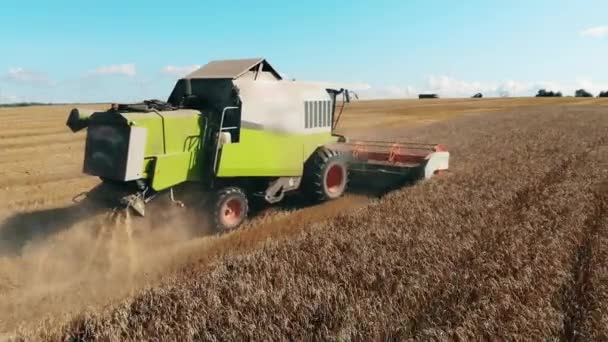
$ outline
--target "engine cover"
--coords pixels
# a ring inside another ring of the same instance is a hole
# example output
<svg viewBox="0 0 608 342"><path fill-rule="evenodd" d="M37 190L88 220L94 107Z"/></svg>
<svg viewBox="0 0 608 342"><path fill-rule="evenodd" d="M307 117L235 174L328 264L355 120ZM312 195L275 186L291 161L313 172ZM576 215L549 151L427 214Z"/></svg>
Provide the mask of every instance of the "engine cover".
<svg viewBox="0 0 608 342"><path fill-rule="evenodd" d="M147 128L118 125L91 125L88 128L85 150L85 154L83 171L87 174L118 181L129 181L139 179L143 177L143 169Z"/></svg>

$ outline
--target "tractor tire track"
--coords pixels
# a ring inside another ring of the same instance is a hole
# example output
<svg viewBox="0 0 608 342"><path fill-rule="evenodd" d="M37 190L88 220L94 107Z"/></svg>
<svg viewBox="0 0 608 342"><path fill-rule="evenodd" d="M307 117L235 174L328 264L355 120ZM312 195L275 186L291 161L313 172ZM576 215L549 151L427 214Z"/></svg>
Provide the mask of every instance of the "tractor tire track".
<svg viewBox="0 0 608 342"><path fill-rule="evenodd" d="M44 128L33 130L31 128L23 129L16 129L8 130L4 131L0 129L0 142L4 139L11 139L28 137L51 136L55 136L61 134L66 134L66 128L59 128L51 127L49 128Z"/></svg>
<svg viewBox="0 0 608 342"><path fill-rule="evenodd" d="M557 318L563 310L553 299L563 293L561 288L569 283L569 277L564 275L564 270L571 264L567 259L574 254L576 243L573 239L580 239L584 234L581 220L593 220L593 201L587 194L591 193L601 176L596 172L601 164L591 153L596 151L608 140L605 135L579 156L573 159L575 167L565 168L560 176L568 181L551 184L556 191L545 190L542 198L535 200L535 206L517 213L521 214L527 211L533 216L519 217L534 229L532 237L519 238L523 243L513 256L516 261L519 255L524 257L522 265L528 265L530 272L541 272L536 275L542 279L544 274L552 279L553 283L548 281L542 283L547 292L534 294L526 305L540 311L535 313L539 315L552 315ZM488 327L481 324L482 314L499 315L493 318L505 322L513 307L506 303L501 303L494 308L481 307L481 315L473 312L468 304L469 317L458 328L450 330L462 338L459 333L465 332L469 338L486 331ZM500 290L503 294L518 289L526 293L533 293L537 287L525 277L517 278L518 271L511 276L501 278L506 283L494 290L492 300L500 299ZM556 322L550 326L546 322L526 323L524 328L520 319L517 324L524 329L546 329L545 332L552 331L552 336L558 336L560 324ZM570 203L558 200L563 196L574 199L580 197L580 202ZM488 261L480 261L481 266L494 259L484 258ZM547 301L555 303L549 307L545 305ZM513 261L502 264L512 265ZM548 245L554 245L552 250ZM495 269L487 272L497 272ZM591 214L584 214L590 210ZM504 271L508 274L513 271ZM517 282L511 285L510 281Z"/></svg>
<svg viewBox="0 0 608 342"><path fill-rule="evenodd" d="M590 280L593 276L594 271L591 264L593 256L593 245L597 238L600 230L606 227L608 220L606 214L608 211L608 181L604 181L594 193L595 205L593 212L586 221L584 228L583 238L575 253L571 271L574 282L571 287L562 292L562 298L565 308L564 328L561 337L561 341L578 341L585 338L583 325L587 315L591 314L592 301L590 297Z"/></svg>
<svg viewBox="0 0 608 342"><path fill-rule="evenodd" d="M526 221L524 213L542 205L552 194L544 191L565 181L562 175L574 168L583 168L582 163L594 149L589 149L584 153L568 156L559 162L537 182L516 191L513 197L505 205L486 214L501 219L498 231L491 231L483 230L475 245L470 249L455 262L456 268L463 271L446 275L446 279L441 281L442 285L434 291L429 302L421 305L424 309L415 316L411 321L409 334L415 338L421 338L420 334L427 328L447 331L451 327L458 327L474 308L473 304L479 300L476 288L472 287L464 294L451 287L455 284L470 284L466 281L472 276L469 272L473 272L487 260L497 257L502 252L495 247L508 238L512 231L503 227L512 227ZM527 242L528 246L535 246L547 232L537 229ZM463 311L446 310L446 303L467 303ZM601 146L606 139L602 138L591 144L595 146ZM429 317L433 317L432 322L424 322ZM481 254L484 258L478 258Z"/></svg>
<svg viewBox="0 0 608 342"><path fill-rule="evenodd" d="M81 141L78 137L61 134L54 134L56 135L41 136L34 138L22 138L24 137L7 139L0 140L0 149L9 150L19 148L38 147L47 145L52 144L67 144L72 143L76 141Z"/></svg>
<svg viewBox="0 0 608 342"><path fill-rule="evenodd" d="M25 186L31 186L47 184L62 181L66 181L86 177L82 174L82 170L75 165L64 165L59 166L51 172L42 173L40 170L33 171L27 170L23 171L23 174L11 175L4 175L0 180L0 188L12 189Z"/></svg>
<svg viewBox="0 0 608 342"><path fill-rule="evenodd" d="M55 154L62 153L72 150L76 154L80 155L84 147L83 141L77 140L62 142L55 142L45 145L43 149L38 146L21 146L8 150L0 149L0 160L4 163L10 163L14 161L23 161L35 158L47 158Z"/></svg>

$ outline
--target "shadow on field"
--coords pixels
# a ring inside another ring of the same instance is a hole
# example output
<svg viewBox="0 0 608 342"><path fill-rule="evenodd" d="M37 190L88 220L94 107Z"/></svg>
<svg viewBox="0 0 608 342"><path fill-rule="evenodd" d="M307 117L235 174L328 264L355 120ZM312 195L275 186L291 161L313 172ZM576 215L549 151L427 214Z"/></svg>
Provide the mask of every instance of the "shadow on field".
<svg viewBox="0 0 608 342"><path fill-rule="evenodd" d="M111 210L111 206L94 195L68 207L39 210L15 214L0 223L0 257L5 256L18 255L28 243L46 240L56 234L69 229L79 222L94 216ZM184 216L191 215L188 225L196 231L194 235L209 235L214 234L208 227L204 227L203 204L197 192L191 193L181 192L183 198L188 204L185 211L176 208L165 198L158 198L151 202L147 206L145 219L147 228L165 225L173 220L172 215ZM415 180L398 177L382 176L384 177L353 177L349 184L348 193L373 198L378 198L393 190L414 184ZM302 209L319 205L298 194L294 194L285 197L282 202L275 204L267 204L263 200L251 202L249 218L253 219L270 209L281 211L289 211ZM99 186L90 190L92 194L104 192L103 188ZM199 205L190 205L200 201Z"/></svg>
<svg viewBox="0 0 608 342"><path fill-rule="evenodd" d="M363 195L374 198L380 198L392 191L405 187L415 185L420 179L413 176L407 176L409 177L385 174L380 175L376 174L369 174L367 175L353 175L349 184L349 193Z"/></svg>
<svg viewBox="0 0 608 342"><path fill-rule="evenodd" d="M93 214L102 208L95 209L87 203L79 203L68 207L49 209L20 213L14 215L8 218L0 224L0 256L7 256L19 254L28 242L44 240L55 234L68 229L78 222Z"/></svg>
<svg viewBox="0 0 608 342"><path fill-rule="evenodd" d="M414 185L419 181L419 179L408 177L388 175L375 176L371 175L358 175L356 176L351 176L348 187L347 194L365 196L371 198L380 198L392 191ZM272 205L264 202L252 203L250 210L250 218L254 218L258 216L266 210L271 208L279 210L284 210L288 211L302 209L315 206L319 204L308 199L304 196L298 193L294 193L285 197L283 201Z"/></svg>
<svg viewBox="0 0 608 342"><path fill-rule="evenodd" d="M0 256L10 256L20 254L27 244L33 242L40 242L46 240L55 235L69 229L79 222L108 210L107 199L108 190L105 185L99 184L91 189L86 193L79 194L73 198L74 204L64 207L23 212L12 215L0 223Z"/></svg>

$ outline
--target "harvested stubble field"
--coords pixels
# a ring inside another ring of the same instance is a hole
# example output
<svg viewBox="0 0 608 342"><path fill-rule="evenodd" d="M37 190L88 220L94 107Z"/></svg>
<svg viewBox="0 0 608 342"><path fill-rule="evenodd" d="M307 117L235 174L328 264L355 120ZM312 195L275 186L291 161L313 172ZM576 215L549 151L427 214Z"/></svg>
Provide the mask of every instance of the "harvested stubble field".
<svg viewBox="0 0 608 342"><path fill-rule="evenodd" d="M397 137L408 140L446 143L452 153L451 171L442 177L391 192L378 200L355 194L329 205L288 211L274 210L255 219L248 227L225 236L192 239L178 227L194 225L194 219L186 218L126 243L122 231L144 229L126 221L117 221L102 259L84 272L78 260L91 256L92 244L99 241L90 231L107 232L92 217L78 224L68 206L72 196L96 183L79 175L83 136L61 133L66 108L43 109L48 113L22 119L40 108L0 111L0 116L15 123L0 129L0 160L4 181L0 199L8 223L0 227L0 236L22 245L14 255L0 257L0 332L17 330L27 340L99 339L130 340L356 339L426 340L431 339L608 340L608 102L595 99L491 99L479 101L467 100L361 102L344 117L344 129L359 135ZM33 243L24 240L37 228L54 231Z"/></svg>

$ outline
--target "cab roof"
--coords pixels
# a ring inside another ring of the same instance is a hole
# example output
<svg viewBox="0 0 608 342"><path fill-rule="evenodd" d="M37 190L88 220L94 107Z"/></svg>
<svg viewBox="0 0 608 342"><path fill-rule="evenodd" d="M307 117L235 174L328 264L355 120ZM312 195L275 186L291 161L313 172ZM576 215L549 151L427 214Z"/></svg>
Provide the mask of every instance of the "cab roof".
<svg viewBox="0 0 608 342"><path fill-rule="evenodd" d="M249 58L247 59L217 60L212 61L183 78L188 79L237 79L251 71L259 71L271 73L277 80L282 80L281 76L270 64L265 58Z"/></svg>

